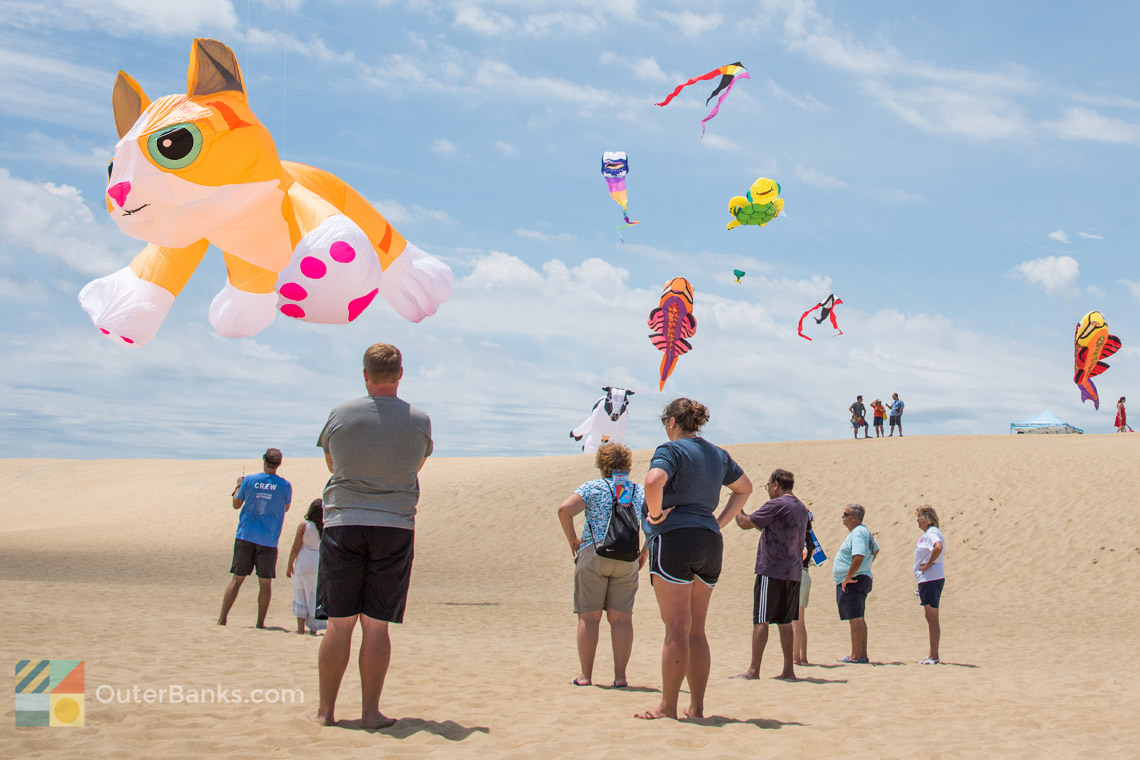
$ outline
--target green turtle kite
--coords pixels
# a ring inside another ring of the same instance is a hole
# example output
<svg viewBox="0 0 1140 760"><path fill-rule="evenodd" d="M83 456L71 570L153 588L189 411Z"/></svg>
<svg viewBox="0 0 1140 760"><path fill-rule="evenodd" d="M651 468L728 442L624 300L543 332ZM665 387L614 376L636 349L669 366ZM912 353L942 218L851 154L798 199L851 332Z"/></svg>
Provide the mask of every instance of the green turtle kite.
<svg viewBox="0 0 1140 760"><path fill-rule="evenodd" d="M754 182L745 197L735 196L729 201L729 211L736 218L727 225L727 229L731 230L741 225L754 225L763 226L780 214L784 206L784 200L778 197L781 188L779 184L773 180L761 177Z"/></svg>

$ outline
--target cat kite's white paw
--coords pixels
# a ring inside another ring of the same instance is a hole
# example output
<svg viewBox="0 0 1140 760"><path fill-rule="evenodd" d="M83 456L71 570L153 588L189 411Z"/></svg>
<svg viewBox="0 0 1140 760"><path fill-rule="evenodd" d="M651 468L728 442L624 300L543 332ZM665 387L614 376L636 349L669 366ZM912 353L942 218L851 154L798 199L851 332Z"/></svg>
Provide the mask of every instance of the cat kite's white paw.
<svg viewBox="0 0 1140 760"><path fill-rule="evenodd" d="M384 279L380 287L380 294L402 317L417 323L427 316L433 315L441 304L449 299L452 293L453 273L449 267L437 258L408 243L405 249L384 272Z"/></svg>
<svg viewBox="0 0 1140 760"><path fill-rule="evenodd" d="M271 292L262 294L250 293L236 289L228 281L212 301L209 310L209 321L219 335L232 338L249 337L262 331L273 322L276 312L277 293Z"/></svg>
<svg viewBox="0 0 1140 760"><path fill-rule="evenodd" d="M163 287L141 279L127 266L113 274L91 281L81 291L78 298L80 304L100 331L115 342L138 346L144 345L154 337L174 302L175 296Z"/></svg>

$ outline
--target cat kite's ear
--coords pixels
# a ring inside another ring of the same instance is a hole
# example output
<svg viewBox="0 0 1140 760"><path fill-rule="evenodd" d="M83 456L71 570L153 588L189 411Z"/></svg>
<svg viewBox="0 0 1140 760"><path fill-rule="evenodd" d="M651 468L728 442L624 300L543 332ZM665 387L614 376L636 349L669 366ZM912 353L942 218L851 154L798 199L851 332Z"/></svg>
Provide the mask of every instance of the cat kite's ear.
<svg viewBox="0 0 1140 760"><path fill-rule="evenodd" d="M151 102L137 82L123 71L119 71L114 87L112 101L115 123L120 139L128 133L142 113Z"/></svg>
<svg viewBox="0 0 1140 760"><path fill-rule="evenodd" d="M238 92L243 98L246 94L242 76L234 53L224 44L216 40L204 38L197 38L193 42L187 76L187 96L192 97L209 95L225 91Z"/></svg>

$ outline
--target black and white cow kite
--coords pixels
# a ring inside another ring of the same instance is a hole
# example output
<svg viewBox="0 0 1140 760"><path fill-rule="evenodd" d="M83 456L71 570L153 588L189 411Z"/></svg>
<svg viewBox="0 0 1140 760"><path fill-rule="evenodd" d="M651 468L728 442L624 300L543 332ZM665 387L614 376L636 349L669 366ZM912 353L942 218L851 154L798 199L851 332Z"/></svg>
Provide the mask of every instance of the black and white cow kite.
<svg viewBox="0 0 1140 760"><path fill-rule="evenodd" d="M608 394L600 398L594 403L589 417L580 425L569 433L576 441L583 441L582 448L583 452L594 452L602 444L607 442L622 443L628 423L627 409L630 396L634 395L634 391L608 386L602 389Z"/></svg>

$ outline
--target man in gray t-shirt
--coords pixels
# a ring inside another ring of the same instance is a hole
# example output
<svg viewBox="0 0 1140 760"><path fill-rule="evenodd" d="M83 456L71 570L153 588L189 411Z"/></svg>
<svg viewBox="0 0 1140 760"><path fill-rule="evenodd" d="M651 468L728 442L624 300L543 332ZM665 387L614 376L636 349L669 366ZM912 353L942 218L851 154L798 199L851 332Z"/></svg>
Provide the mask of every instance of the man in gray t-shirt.
<svg viewBox="0 0 1140 760"><path fill-rule="evenodd" d="M379 653L391 651L387 625L402 622L413 559L414 522L419 496L418 473L433 449L430 417L396 396L403 373L401 353L395 346L377 342L364 355L364 380L368 396L341 404L332 410L318 440L332 476L323 491L324 520L317 588L317 619L328 619L328 628L320 646L318 723L334 725L335 702L350 655L352 634L359 619L363 632L360 655L363 728L383 728L396 722L379 711L379 701L390 658Z"/></svg>
<svg viewBox="0 0 1140 760"><path fill-rule="evenodd" d="M419 495L418 471L433 448L430 418L425 414L398 397L370 395L343 403L333 409L317 443L324 449L333 476L324 489L324 526L353 525L383 526L413 530Z"/></svg>

